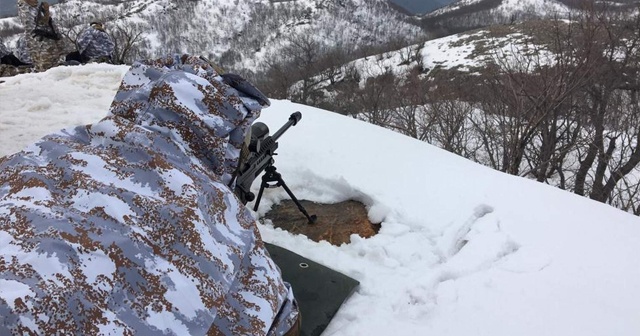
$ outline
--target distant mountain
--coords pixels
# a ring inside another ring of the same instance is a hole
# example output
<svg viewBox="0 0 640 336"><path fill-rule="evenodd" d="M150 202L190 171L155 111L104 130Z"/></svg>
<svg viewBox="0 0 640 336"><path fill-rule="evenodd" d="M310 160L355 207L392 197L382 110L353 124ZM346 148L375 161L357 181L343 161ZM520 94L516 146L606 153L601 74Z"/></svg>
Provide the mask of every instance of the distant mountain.
<svg viewBox="0 0 640 336"><path fill-rule="evenodd" d="M400 7L408 13L412 15L423 15L431 12L437 9L450 4L458 0L390 0L391 3Z"/></svg>
<svg viewBox="0 0 640 336"><path fill-rule="evenodd" d="M495 24L513 23L559 15L566 15L573 9L582 7L586 0L459 0L421 16L424 26L430 33L439 36L445 36ZM637 6L638 0L614 0L610 1L595 1L601 6L623 10Z"/></svg>
<svg viewBox="0 0 640 336"><path fill-rule="evenodd" d="M557 14L564 15L568 12L570 7L564 3L569 1L549 0L459 0L431 12L421 18L428 31L438 36L444 36L486 26L535 19Z"/></svg>

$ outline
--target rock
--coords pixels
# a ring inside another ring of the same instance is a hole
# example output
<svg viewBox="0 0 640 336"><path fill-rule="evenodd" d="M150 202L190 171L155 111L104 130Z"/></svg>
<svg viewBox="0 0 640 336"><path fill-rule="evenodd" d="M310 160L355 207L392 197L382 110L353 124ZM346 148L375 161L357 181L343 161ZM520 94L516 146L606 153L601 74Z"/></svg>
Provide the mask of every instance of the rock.
<svg viewBox="0 0 640 336"><path fill-rule="evenodd" d="M352 200L334 204L323 204L306 201L301 201L301 203L310 215L317 215L317 220L315 224L309 224L307 218L302 214L293 201L285 200L265 214L265 218L270 219L274 226L295 234L301 234L316 242L323 240L337 246L346 243L350 243L350 236L355 233L364 238L369 238L376 234L379 230L379 223L371 223L368 218L366 208L362 203Z"/></svg>

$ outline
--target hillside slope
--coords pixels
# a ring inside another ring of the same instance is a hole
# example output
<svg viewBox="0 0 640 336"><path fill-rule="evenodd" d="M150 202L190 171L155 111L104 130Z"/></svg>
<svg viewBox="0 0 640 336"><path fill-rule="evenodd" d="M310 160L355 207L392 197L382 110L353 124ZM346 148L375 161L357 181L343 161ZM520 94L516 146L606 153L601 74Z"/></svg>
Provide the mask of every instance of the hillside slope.
<svg viewBox="0 0 640 336"><path fill-rule="evenodd" d="M465 31L471 29L497 24L512 23L518 21L543 18L553 15L566 15L569 9L568 6L557 0L460 0L427 14L422 17L422 21L425 26L439 36L448 35L452 33Z"/></svg>
<svg viewBox="0 0 640 336"><path fill-rule="evenodd" d="M319 43L328 46L339 46L349 50L356 50L363 47L384 44L394 40L399 36L409 40L422 36L421 28L407 21L406 17L389 7L385 0L344 0L339 2L324 0L303 0L290 2L219 0L190 1L186 0L136 0L130 1L114 0L72 0L53 6L55 16L62 26L82 27L92 20L107 21L107 29L113 30L117 25L134 33L141 33L140 51L129 59L152 56L173 52L185 52L205 55L220 61L229 68L259 70L268 56L274 55L298 36L311 36ZM17 18L0 19L0 29L9 35L8 39L13 44L21 30Z"/></svg>
<svg viewBox="0 0 640 336"><path fill-rule="evenodd" d="M325 333L334 336L371 335L395 335L590 336L636 336L640 326L640 314L637 303L640 293L640 269L636 263L640 254L640 219L606 205L545 185L495 171L406 136L324 110L275 99L259 119L275 131L297 110L303 114L301 122L280 137L276 167L298 198L321 203L333 203L353 198L366 204L372 220L382 222L380 232L369 240L353 236L350 243L339 246L316 242L275 228L268 222L258 225L264 240L286 248L357 279L362 284L341 309ZM19 75L0 85L0 131L3 139L1 155L16 151L43 135L65 127L96 121L104 116L126 66L94 65L78 67L59 67L40 74ZM257 215L262 215L287 195L282 187L266 191ZM16 253L6 233L0 241L0 256ZM4 136L8 129L16 133L15 137Z"/></svg>

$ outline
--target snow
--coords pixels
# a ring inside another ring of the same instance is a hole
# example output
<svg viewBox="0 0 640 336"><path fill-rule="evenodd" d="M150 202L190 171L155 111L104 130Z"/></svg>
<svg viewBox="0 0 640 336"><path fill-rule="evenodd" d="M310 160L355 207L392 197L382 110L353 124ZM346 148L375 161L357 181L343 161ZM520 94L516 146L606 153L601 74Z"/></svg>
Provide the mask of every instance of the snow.
<svg viewBox="0 0 640 336"><path fill-rule="evenodd" d="M275 228L268 222L259 226L264 239L342 272L360 281L361 285L332 321L324 335L579 335L637 335L640 331L640 262L640 219L606 205L536 182L494 171L429 145L382 128L326 111L275 99L259 119L275 132L294 111L301 111L303 119L280 138L276 167L298 198L325 203L354 199L366 204L370 219L383 222L379 234L367 240L353 235L350 243L339 246L316 242ZM104 117L127 66L89 65L76 67L58 67L41 74L29 74L8 78L0 86L0 156L20 150L42 136L65 127L94 122ZM287 195L282 188L267 189L257 215L262 215ZM182 328L161 316L150 315L150 321L174 330ZM187 279L176 279L176 290L188 288ZM30 289L7 283L18 293Z"/></svg>
<svg viewBox="0 0 640 336"><path fill-rule="evenodd" d="M545 16L557 14L568 14L569 8L560 1L556 0L503 0L497 7L490 10L494 14L502 13L502 14L507 16L511 13L516 13L520 12L525 13L530 12L541 16ZM426 17L435 17L463 8L480 3L482 0L458 0L447 6L438 9L427 14Z"/></svg>
<svg viewBox="0 0 640 336"><path fill-rule="evenodd" d="M520 32L510 33L503 36L493 36L489 30L479 30L477 31L451 35L408 46L396 51L384 53L376 56L369 56L350 62L349 65L353 65L361 76L361 83L364 84L368 79L380 76L390 71L395 75L404 76L420 64L425 69L455 69L462 72L476 73L478 68L484 67L490 64L496 64L520 71L531 71L535 66L555 63L556 56L545 46L533 43L534 37ZM414 55L420 58L419 62L407 60ZM324 84L330 84L327 79Z"/></svg>

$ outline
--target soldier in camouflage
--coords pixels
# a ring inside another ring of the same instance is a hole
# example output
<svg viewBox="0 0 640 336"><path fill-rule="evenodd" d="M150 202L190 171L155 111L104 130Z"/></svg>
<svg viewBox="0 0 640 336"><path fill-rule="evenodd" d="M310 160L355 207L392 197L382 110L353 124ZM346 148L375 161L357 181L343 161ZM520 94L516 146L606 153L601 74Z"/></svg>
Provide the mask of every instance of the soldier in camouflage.
<svg viewBox="0 0 640 336"><path fill-rule="evenodd" d="M17 42L16 47L16 57L22 61L23 63L32 64L33 64L33 61L28 51L27 46L26 35L22 34L24 35L21 35Z"/></svg>
<svg viewBox="0 0 640 336"><path fill-rule="evenodd" d="M37 71L44 71L59 64L61 56L64 55L64 44L49 11L49 5L46 1L38 4L38 0L17 0L18 15L25 29L25 39L27 51Z"/></svg>
<svg viewBox="0 0 640 336"><path fill-rule="evenodd" d="M125 76L106 117L95 124L66 129L50 135L21 152L0 159L0 334L85 335L290 335L299 323L299 314L293 293L266 251L253 216L239 201L222 179L232 168L237 147L232 135L242 139L248 125L269 102L258 94L234 88L202 58L176 55L153 61L136 62Z"/></svg>
<svg viewBox="0 0 640 336"><path fill-rule="evenodd" d="M81 63L94 62L111 62L115 45L109 34L106 33L101 22L92 22L89 27L82 32L77 39L78 51Z"/></svg>

